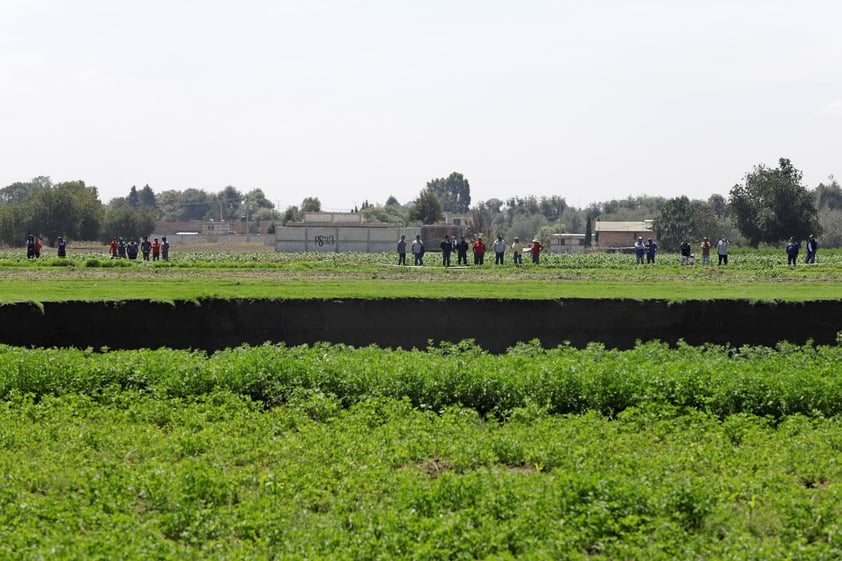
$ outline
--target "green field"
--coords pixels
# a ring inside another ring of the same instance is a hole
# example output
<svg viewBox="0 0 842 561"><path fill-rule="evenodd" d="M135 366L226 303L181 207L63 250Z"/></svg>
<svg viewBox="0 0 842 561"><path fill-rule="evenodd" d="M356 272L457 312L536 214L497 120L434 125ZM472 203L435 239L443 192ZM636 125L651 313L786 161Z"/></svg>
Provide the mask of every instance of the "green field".
<svg viewBox="0 0 842 561"><path fill-rule="evenodd" d="M842 558L842 408L841 347L780 344L775 348L689 347L647 343L623 352L602 347L545 349L529 341L492 356L467 341L420 350L356 349L340 345L242 347L213 353L168 350L108 351L0 347L0 559L146 560L315 559L836 560ZM636 267L628 255L552 256L539 266L445 269L429 254L425 268L396 268L392 255L177 253L171 263L116 262L96 256L28 262L16 254L0 254L0 302L133 299L410 297L711 299L790 300L840 299L842 254L821 251L817 266L788 269L776 252L734 254L728 267L681 268L669 255L652 267Z"/></svg>
<svg viewBox="0 0 842 561"><path fill-rule="evenodd" d="M425 352L319 346L239 348L211 355L182 351L119 351L102 354L85 351L0 348L0 474L0 559L699 559L830 560L842 557L842 451L840 349L783 346L777 349L667 348L654 342L623 353L602 348L545 350L526 344L494 357L465 345L447 345Z"/></svg>
<svg viewBox="0 0 842 561"><path fill-rule="evenodd" d="M113 261L101 256L72 257L64 261L51 256L29 263L18 253L0 254L0 302L145 299L164 301L210 298L419 298L517 298L540 299L575 298L617 298L682 300L739 299L766 301L839 300L842 296L842 252L823 252L817 265L788 268L778 253L748 251L733 255L727 267L708 266L680 267L676 255L662 255L654 266L635 266L631 256L600 254L547 256L538 267L528 263L521 267L487 265L445 269L438 262L436 254L428 254L425 267L397 267L393 254L176 253L171 262Z"/></svg>

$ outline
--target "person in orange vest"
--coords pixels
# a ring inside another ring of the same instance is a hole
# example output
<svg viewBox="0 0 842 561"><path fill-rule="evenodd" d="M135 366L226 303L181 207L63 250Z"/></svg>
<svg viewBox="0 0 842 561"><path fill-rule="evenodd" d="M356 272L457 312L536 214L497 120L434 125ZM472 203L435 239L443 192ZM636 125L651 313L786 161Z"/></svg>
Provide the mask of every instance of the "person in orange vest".
<svg viewBox="0 0 842 561"><path fill-rule="evenodd" d="M538 240L537 238L533 238L530 250L532 257L532 261L534 264L538 264L540 259L540 254L544 247Z"/></svg>

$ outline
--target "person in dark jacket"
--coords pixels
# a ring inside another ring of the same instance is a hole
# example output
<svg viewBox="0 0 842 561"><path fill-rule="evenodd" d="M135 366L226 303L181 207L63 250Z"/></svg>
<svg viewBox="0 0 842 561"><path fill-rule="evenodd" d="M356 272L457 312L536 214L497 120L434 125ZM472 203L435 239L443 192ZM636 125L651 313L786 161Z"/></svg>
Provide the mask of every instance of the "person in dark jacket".
<svg viewBox="0 0 842 561"><path fill-rule="evenodd" d="M806 254L805 263L810 264L815 264L815 258L819 245L813 234L811 234L808 239L806 246L807 253Z"/></svg>
<svg viewBox="0 0 842 561"><path fill-rule="evenodd" d="M462 236L456 245L457 259L457 265L468 265L467 254L469 247L468 243L463 236Z"/></svg>
<svg viewBox="0 0 842 561"><path fill-rule="evenodd" d="M788 260L787 262L788 266L795 266L797 263L797 259L800 249L800 242L796 241L794 237L791 237L786 245L786 252Z"/></svg>
<svg viewBox="0 0 842 561"><path fill-rule="evenodd" d="M440 244L440 247L442 255L442 263L444 267L449 267L451 259L451 254L453 247L449 235L445 235L444 238Z"/></svg>

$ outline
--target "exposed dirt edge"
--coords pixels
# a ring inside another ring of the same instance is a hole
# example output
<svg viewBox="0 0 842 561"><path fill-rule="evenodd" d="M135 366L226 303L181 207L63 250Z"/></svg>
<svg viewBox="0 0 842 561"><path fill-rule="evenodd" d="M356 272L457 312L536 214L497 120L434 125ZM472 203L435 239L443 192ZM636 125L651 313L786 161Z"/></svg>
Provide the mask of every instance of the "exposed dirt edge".
<svg viewBox="0 0 842 561"><path fill-rule="evenodd" d="M21 346L131 349L164 347L214 350L248 343L281 342L292 345L323 341L357 346L376 345L383 347L425 348L429 341L459 341L470 338L489 351L499 353L519 342L537 339L548 348L567 342L578 348L597 341L613 348L630 348L639 340L659 340L671 343L683 340L690 344L773 345L782 340L800 344L811 340L818 344L833 344L842 328L842 302L760 303L734 300L681 302L589 299L539 300L399 299L380 300L358 299L330 300L207 300L199 302L177 301L173 304L147 301L32 303L0 305L0 343Z"/></svg>

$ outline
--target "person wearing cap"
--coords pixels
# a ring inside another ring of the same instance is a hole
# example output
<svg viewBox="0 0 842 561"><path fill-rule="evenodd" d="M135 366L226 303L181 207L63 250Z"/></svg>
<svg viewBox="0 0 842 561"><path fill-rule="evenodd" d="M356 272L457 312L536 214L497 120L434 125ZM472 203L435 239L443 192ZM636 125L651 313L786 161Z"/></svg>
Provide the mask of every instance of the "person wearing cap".
<svg viewBox="0 0 842 561"><path fill-rule="evenodd" d="M519 237L515 237L511 247L513 262L516 265L522 265L523 244L520 242Z"/></svg>
<svg viewBox="0 0 842 561"><path fill-rule="evenodd" d="M810 264L815 264L815 256L819 245L816 239L814 234L810 234L806 246L807 253L806 254L805 263Z"/></svg>
<svg viewBox="0 0 842 561"><path fill-rule="evenodd" d="M59 236L57 240L57 256L60 258L66 258L66 242L62 236Z"/></svg>
<svg viewBox="0 0 842 561"><path fill-rule="evenodd" d="M634 245L635 254L636 260L636 264L643 264L644 260L645 246L642 237L638 237Z"/></svg>
<svg viewBox="0 0 842 561"><path fill-rule="evenodd" d="M788 266L796 266L798 254L800 249L800 242L796 241L795 237L791 237L787 243L785 248L787 256L787 262Z"/></svg>
<svg viewBox="0 0 842 561"><path fill-rule="evenodd" d="M652 238L648 238L648 239L645 245L646 251L647 263L655 264L655 257L657 248L657 244Z"/></svg>
<svg viewBox="0 0 842 561"><path fill-rule="evenodd" d="M544 247L538 240L537 238L533 238L532 243L530 247L530 252L532 256L532 261L534 264L538 264L540 260L540 254Z"/></svg>
<svg viewBox="0 0 842 561"><path fill-rule="evenodd" d="M706 236L704 236L700 246L701 248L702 260L702 264L710 264L710 253L712 245Z"/></svg>

